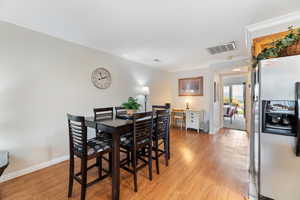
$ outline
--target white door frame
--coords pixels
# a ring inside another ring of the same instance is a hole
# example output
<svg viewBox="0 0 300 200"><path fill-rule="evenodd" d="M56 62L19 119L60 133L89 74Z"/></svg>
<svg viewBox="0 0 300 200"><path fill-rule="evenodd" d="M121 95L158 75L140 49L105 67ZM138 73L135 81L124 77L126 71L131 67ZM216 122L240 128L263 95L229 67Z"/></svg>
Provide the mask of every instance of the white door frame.
<svg viewBox="0 0 300 200"><path fill-rule="evenodd" d="M221 103L220 104L220 124L223 129L224 127L224 122L223 118L224 114L224 108L223 110L224 104L224 96L223 92L224 86L224 77L235 75L242 75L246 76L247 80L246 81L246 88L245 86L246 92L245 99L246 113L245 119L246 125L245 127L247 132L249 132L251 120L251 87L249 87L251 83L251 72L249 71L247 72L236 72L220 74L220 96L219 94L220 99L219 99Z"/></svg>

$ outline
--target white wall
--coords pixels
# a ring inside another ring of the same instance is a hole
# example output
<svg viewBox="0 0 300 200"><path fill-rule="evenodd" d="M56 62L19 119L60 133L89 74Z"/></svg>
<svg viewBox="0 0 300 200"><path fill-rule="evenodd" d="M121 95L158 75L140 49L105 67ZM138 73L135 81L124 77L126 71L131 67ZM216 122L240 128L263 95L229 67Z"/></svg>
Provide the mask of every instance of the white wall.
<svg viewBox="0 0 300 200"><path fill-rule="evenodd" d="M252 98L251 83L252 85L251 78L251 72L250 72L247 75L246 80L247 78L246 85L246 129L248 133L248 136L251 132L251 128L252 106ZM250 65L249 70L250 71L252 67Z"/></svg>
<svg viewBox="0 0 300 200"><path fill-rule="evenodd" d="M10 24L0 22L0 111L0 150L9 150L11 157L10 164L2 180L9 177L13 171L17 175L21 175L16 171L27 169L52 160L66 156L68 152L67 124L66 117L67 112L80 115L92 115L92 108L97 107L114 106L126 101L128 97L137 95L137 89L143 85L150 86L150 104L161 104L171 100L171 91L169 87L169 73L153 69L143 65L130 62L114 56L95 50L58 39ZM105 90L100 90L94 87L90 81L91 72L98 67L106 67L112 74L112 84L110 88Z"/></svg>
<svg viewBox="0 0 300 200"><path fill-rule="evenodd" d="M212 132L215 133L221 128L221 119L220 115L221 111L221 89L222 91L221 84L221 78L219 73L214 73L213 79L214 77L214 81L216 84L216 102L214 102L214 97L213 97L212 96L213 106L211 115L211 119L213 123L213 126L211 126ZM214 93L213 95L214 96Z"/></svg>
<svg viewBox="0 0 300 200"><path fill-rule="evenodd" d="M224 80L223 81L224 85L228 85L241 84L246 82L247 80L246 75L235 75L231 76L224 76Z"/></svg>
<svg viewBox="0 0 300 200"><path fill-rule="evenodd" d="M185 103L187 99L190 103L190 108L193 110L205 110L206 114L205 118L206 120L210 120L210 123L212 123L211 114L212 105L213 97L213 71L207 67L202 67L204 68L194 69L196 70L183 71L173 72L171 77L172 95L172 107L175 108L183 108L187 107ZM203 86L204 84L203 91L204 96L179 96L178 93L178 79L182 78L199 77L199 76L203 76ZM212 127L212 124L209 126Z"/></svg>
<svg viewBox="0 0 300 200"><path fill-rule="evenodd" d="M206 68L202 69L201 69L186 71L173 72L172 75L171 82L172 80L172 107L175 108L185 108L185 102L187 99L190 103L191 110L192 109L200 110L203 109L207 111L208 111L208 107L210 99L210 91L209 84L211 81L212 72ZM201 77L199 76L203 76L203 86L204 84L203 92L203 96L179 96L178 93L178 79L184 78L197 77Z"/></svg>

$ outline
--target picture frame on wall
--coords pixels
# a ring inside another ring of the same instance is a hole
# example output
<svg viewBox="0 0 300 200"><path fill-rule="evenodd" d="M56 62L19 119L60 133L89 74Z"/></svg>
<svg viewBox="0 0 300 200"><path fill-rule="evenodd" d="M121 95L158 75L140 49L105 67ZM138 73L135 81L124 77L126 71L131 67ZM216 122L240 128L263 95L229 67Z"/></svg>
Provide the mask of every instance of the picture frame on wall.
<svg viewBox="0 0 300 200"><path fill-rule="evenodd" d="M178 80L178 92L179 96L203 96L203 77L193 77L191 78L183 78Z"/></svg>

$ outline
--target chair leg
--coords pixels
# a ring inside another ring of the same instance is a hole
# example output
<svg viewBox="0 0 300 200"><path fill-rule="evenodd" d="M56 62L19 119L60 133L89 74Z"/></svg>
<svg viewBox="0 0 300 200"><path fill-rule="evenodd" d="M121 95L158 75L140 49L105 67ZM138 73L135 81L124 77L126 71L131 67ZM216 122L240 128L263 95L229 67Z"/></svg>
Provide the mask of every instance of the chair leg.
<svg viewBox="0 0 300 200"><path fill-rule="evenodd" d="M112 152L110 152L109 155L109 173L111 177L112 175Z"/></svg>
<svg viewBox="0 0 300 200"><path fill-rule="evenodd" d="M102 176L102 168L103 170L102 165L102 155L98 156L97 156L96 160L97 158L98 171L98 175L100 179Z"/></svg>
<svg viewBox="0 0 300 200"><path fill-rule="evenodd" d="M168 159L169 161L171 157L170 146L170 130L168 127L167 137L167 141L168 147L167 152L168 150Z"/></svg>
<svg viewBox="0 0 300 200"><path fill-rule="evenodd" d="M158 150L159 146L158 148L158 142L156 139L155 144L155 155L156 169L157 174L160 174L159 165L159 161Z"/></svg>
<svg viewBox="0 0 300 200"><path fill-rule="evenodd" d="M164 154L165 160L165 164L168 168L168 162L169 158L168 151L168 139L164 139Z"/></svg>
<svg viewBox="0 0 300 200"><path fill-rule="evenodd" d="M136 164L137 165L136 150L137 149L134 149L132 158L133 162L133 166L134 180L134 191L136 192L138 191L137 180L137 168Z"/></svg>
<svg viewBox="0 0 300 200"><path fill-rule="evenodd" d="M149 147L148 159L149 171L149 178L152 182L152 144L150 144Z"/></svg>
<svg viewBox="0 0 300 200"><path fill-rule="evenodd" d="M126 152L127 156L126 154L127 158L127 161L129 168L131 164L130 154L130 151L128 151Z"/></svg>
<svg viewBox="0 0 300 200"><path fill-rule="evenodd" d="M73 188L74 176L74 155L70 154L69 167L69 184L68 193L68 197L71 197L72 195Z"/></svg>
<svg viewBox="0 0 300 200"><path fill-rule="evenodd" d="M85 200L86 193L87 183L87 161L86 159L82 159L81 162L81 170L82 176L81 191L81 200Z"/></svg>

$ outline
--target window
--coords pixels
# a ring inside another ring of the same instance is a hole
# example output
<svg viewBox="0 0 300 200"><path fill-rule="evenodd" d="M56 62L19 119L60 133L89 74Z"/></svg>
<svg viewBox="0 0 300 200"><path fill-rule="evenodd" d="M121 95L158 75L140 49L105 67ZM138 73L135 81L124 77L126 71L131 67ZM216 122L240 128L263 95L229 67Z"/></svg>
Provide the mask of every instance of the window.
<svg viewBox="0 0 300 200"><path fill-rule="evenodd" d="M224 86L223 92L224 100L224 104L226 105L230 104L231 100L230 99L230 86Z"/></svg>

